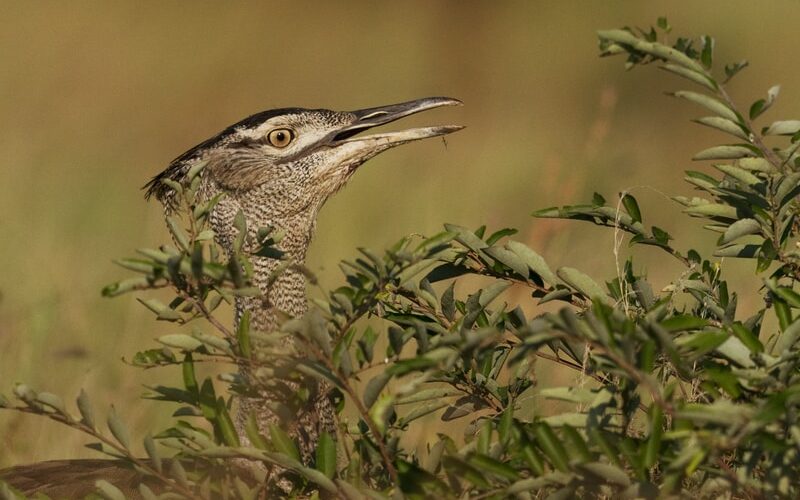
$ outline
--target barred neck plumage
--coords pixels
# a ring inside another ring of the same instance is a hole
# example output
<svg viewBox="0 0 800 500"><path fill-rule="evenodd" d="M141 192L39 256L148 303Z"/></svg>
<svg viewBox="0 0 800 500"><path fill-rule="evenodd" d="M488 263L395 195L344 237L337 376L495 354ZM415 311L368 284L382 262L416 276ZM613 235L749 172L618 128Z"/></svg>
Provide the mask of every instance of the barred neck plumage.
<svg viewBox="0 0 800 500"><path fill-rule="evenodd" d="M236 235L232 220L240 210L244 216L248 230L248 241L254 241L259 228L271 227L285 234L276 247L283 253L282 259L254 256L250 257L253 268L253 283L261 292L260 296L236 297L236 326L246 311L250 313L250 330L268 333L279 328L281 318L302 316L307 310L305 277L298 269L303 265L314 228L314 219L308 211L291 212L274 208L275 200L267 187L258 187L246 197L225 197L216 205L210 219L220 244L229 252ZM249 442L245 428L248 417L252 414L263 435L269 435L269 424L277 424L286 429L298 440L302 455L308 460L315 449L320 430L335 434L333 409L324 397L324 392L315 381L281 381L243 365L239 372L248 385L259 388L255 397L240 397L235 421L240 440L245 443ZM287 401L286 388L295 393L302 385L312 397L305 405L289 405ZM286 348L293 349L293 343L287 338Z"/></svg>

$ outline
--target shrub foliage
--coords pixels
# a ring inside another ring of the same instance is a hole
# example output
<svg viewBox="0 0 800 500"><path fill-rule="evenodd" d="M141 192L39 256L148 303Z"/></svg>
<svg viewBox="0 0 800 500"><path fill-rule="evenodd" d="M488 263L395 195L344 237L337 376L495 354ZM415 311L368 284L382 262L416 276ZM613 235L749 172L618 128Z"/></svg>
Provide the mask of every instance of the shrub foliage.
<svg viewBox="0 0 800 500"><path fill-rule="evenodd" d="M625 193L611 203L597 193L589 203L535 211L534 217L572 219L608 227L634 246L655 246L680 269L666 286L654 287L628 258L614 277L600 283L572 266L553 270L537 252L513 238L515 230L490 231L449 225L430 238L406 237L381 254L361 249L355 258L341 263L345 284L316 301L305 318L288 318L279 332L251 332L246 316L234 330L216 318L217 311L237 295L259 293L248 283L251 271L244 249L228 257L218 249L206 222L214 202L200 207L194 202L199 170L189 186L172 186L183 198L182 217L167 220L176 246L138 250L138 257L117 262L138 275L105 288L106 296L166 287L175 296L170 303L138 298L158 319L184 326L181 332L160 337L157 345L134 355L133 363L144 368L181 365L182 384L151 387L144 397L178 404L172 427L134 441L113 409L102 427L85 392L77 398L77 415L56 396L17 384L13 399L0 397L4 409L41 415L93 436L91 447L129 462L161 483L168 497L258 498L274 488L278 475L262 472L258 482L246 480L234 464L251 461L280 467L295 496L493 498L647 497L693 494L701 497L728 494L739 498L800 497L800 423L800 349L800 305L797 195L800 191L800 120L782 120L755 126L779 94L776 85L746 110L734 104L724 86L748 64L741 61L714 72L714 38L664 40L671 29L664 18L654 28L599 31L601 56L624 55L627 69L649 63L680 77L689 88L670 95L699 106L707 114L695 122L721 131L730 142L696 153L693 160L709 160L716 172L687 171L685 179L699 191L697 197L674 197L687 216L701 219L717 241L713 256L676 243L665 229L647 225L635 197ZM250 390L236 374L202 375L208 366L243 364L268 377L313 376L326 381L339 405L339 436L323 435L312 463L302 463L294 442L277 426L264 437L250 425L251 447L242 447L231 423L231 394ZM418 430L428 418L464 422L464 433L441 433L423 450L405 435ZM734 292L725 281L725 258L751 259L757 280L752 288ZM573 369L584 382L564 387L539 387L534 372L551 364ZM259 232L260 253L281 259L279 234L266 227ZM747 318L736 309L740 295L761 306ZM546 400L559 400L564 411L546 417L539 409ZM115 499L123 495L112 484L99 482L98 494ZM503 300L510 286L527 291L519 304ZM560 304L544 314L535 306L549 302ZM292 336L298 349L286 350L283 337ZM142 496L154 499L158 495L142 484Z"/></svg>

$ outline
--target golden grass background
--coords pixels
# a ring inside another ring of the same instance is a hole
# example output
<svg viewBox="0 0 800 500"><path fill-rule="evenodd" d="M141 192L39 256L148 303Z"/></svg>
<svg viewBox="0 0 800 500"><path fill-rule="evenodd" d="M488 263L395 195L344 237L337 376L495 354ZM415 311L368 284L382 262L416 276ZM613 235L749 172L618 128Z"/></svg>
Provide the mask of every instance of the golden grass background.
<svg viewBox="0 0 800 500"><path fill-rule="evenodd" d="M336 264L360 246L381 249L408 233L435 233L443 223L518 227L522 238L556 266L567 264L589 271L598 280L614 275L613 234L581 224L530 219L533 208L588 200L595 190L611 199L624 188L638 197L647 223L667 228L680 241L701 236L698 224L687 224L667 196L691 192L681 179L693 153L725 138L687 122L703 112L661 94L685 85L653 70L624 73L621 60L597 59L594 30L651 23L666 14L679 34L712 34L718 39L717 61L751 59L751 66L730 88L735 98L747 105L777 82L784 88L771 118L800 116L800 52L795 43L800 7L798 1L520 2L427 1L403 2L17 2L1 0L0 45L0 391L7 394L17 380L71 398L83 387L92 394L99 411L114 403L136 434L160 427L172 407L138 400L143 384L160 374L144 373L119 362L172 327L158 322L130 296L112 300L100 298L100 287L125 275L110 260L166 240L159 206L145 203L139 188L178 154L238 119L262 109L290 106L354 109L434 95L458 97L467 105L412 118L407 124L459 123L469 127L443 142L434 140L403 147L372 160L323 211L308 263L328 289L342 281ZM0 466L50 458L89 456L81 436L39 419L0 412ZM636 260L656 280L678 269L654 251L644 250ZM710 249L714 239L705 234L699 248ZM749 264L740 266L745 281Z"/></svg>

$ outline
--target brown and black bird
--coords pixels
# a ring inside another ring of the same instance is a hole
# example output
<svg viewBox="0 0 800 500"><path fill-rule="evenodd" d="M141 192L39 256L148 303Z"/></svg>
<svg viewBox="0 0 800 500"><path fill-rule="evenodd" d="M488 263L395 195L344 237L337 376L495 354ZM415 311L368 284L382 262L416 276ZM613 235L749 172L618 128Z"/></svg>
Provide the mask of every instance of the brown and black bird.
<svg viewBox="0 0 800 500"><path fill-rule="evenodd" d="M236 123L184 153L147 184L147 198L156 197L169 213L175 209L175 192L161 180L168 179L182 184L193 166L205 161L199 193L207 199L224 194L211 213L210 220L218 243L229 252L238 233L233 224L236 214L242 211L251 238L260 227L272 227L285 233L277 247L291 263L302 265L314 231L317 215L327 199L344 186L359 166L376 155L393 147L421 139L440 136L460 130L461 126L434 126L365 135L358 135L367 130L425 110L462 104L457 99L432 97L392 105L342 112L320 109L284 108L258 113ZM138 477L132 469L110 460L65 460L16 467L0 472L0 478L27 494L41 492L53 497L79 498L95 490L95 480L105 479L121 488L127 494L136 495L135 487ZM276 259L255 256L253 280L263 296L236 298L236 322L249 310L251 317L251 328L262 331L273 331L282 316L298 317L306 312L305 278L298 266L290 266L275 279L272 275L281 263ZM291 418L292 435L299 441L302 457L308 457L316 447L318 437L323 431L334 432L334 410L324 390L309 380L302 382L313 396L308 405ZM239 400L236 424L241 440L247 442L244 426L247 416L252 412L265 435L268 424L282 421L273 409L279 394L266 390ZM242 369L245 378L253 375Z"/></svg>

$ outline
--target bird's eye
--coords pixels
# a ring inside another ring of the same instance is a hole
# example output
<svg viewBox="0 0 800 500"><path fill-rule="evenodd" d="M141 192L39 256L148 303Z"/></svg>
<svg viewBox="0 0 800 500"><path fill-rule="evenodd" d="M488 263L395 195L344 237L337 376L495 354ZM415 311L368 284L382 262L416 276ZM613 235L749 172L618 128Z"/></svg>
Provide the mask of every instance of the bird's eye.
<svg viewBox="0 0 800 500"><path fill-rule="evenodd" d="M283 148L289 145L294 138L294 134L292 130L285 128L281 128L270 131L267 137L270 144L274 147L279 148Z"/></svg>

